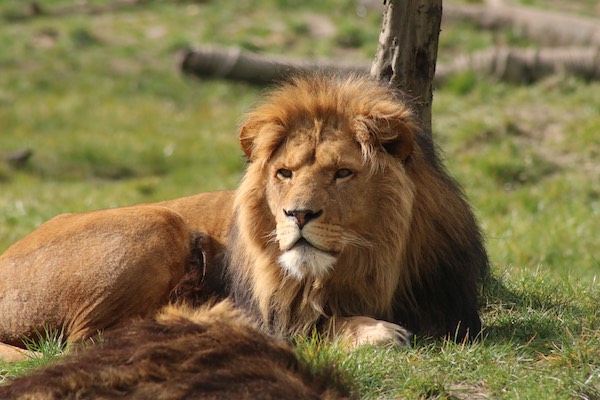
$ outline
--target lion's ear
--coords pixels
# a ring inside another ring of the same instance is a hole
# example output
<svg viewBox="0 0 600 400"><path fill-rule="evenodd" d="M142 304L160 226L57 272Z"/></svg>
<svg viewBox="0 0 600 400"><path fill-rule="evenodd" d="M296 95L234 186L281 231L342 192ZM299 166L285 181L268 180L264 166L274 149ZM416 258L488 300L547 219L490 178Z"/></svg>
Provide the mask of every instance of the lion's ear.
<svg viewBox="0 0 600 400"><path fill-rule="evenodd" d="M354 130L358 141L363 147L383 149L388 153L404 161L409 157L412 152L414 145L414 131L415 127L412 121L397 117L365 116L357 116L354 122Z"/></svg>
<svg viewBox="0 0 600 400"><path fill-rule="evenodd" d="M254 160L252 156L254 147L254 142L262 124L250 120L243 123L240 129L239 134L239 142L242 149L245 154L250 161Z"/></svg>
<svg viewBox="0 0 600 400"><path fill-rule="evenodd" d="M241 127L239 133L239 141L242 149L250 161L254 161L261 158L267 159L282 142L284 135L284 131L283 126L279 123L262 119L252 118L248 118Z"/></svg>

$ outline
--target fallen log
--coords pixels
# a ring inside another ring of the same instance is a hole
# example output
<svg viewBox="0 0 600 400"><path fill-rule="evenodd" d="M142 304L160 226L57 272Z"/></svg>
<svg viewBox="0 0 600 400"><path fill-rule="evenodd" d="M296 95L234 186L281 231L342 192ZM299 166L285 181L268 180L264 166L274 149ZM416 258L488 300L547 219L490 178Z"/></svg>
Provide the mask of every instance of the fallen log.
<svg viewBox="0 0 600 400"><path fill-rule="evenodd" d="M458 73L472 72L515 83L530 83L556 73L570 74L589 80L600 80L600 48L566 48L523 49L505 48L490 49L459 57L450 63L438 63L434 83L441 86L449 77ZM184 73L201 77L221 78L266 84L281 80L292 74L300 74L318 70L328 73L355 73L368 74L372 64L366 61L348 62L321 59L317 60L275 56L267 56L236 48L225 48L210 46L184 49L180 55L179 66Z"/></svg>
<svg viewBox="0 0 600 400"><path fill-rule="evenodd" d="M306 59L278 56L267 56L244 50L237 47L230 47L226 48L211 46L183 49L179 56L179 67L184 73L203 77L223 78L246 81L254 83L269 83L282 80L292 74L306 73L311 71L320 70L326 73L368 73L371 62L343 62L331 60Z"/></svg>
<svg viewBox="0 0 600 400"><path fill-rule="evenodd" d="M444 5L443 22L468 21L483 29L512 29L522 33L526 37L542 45L559 46L593 46L600 47L600 21L597 19L574 15L555 12L512 4L506 5L501 2L495 2L487 5L457 4Z"/></svg>
<svg viewBox="0 0 600 400"><path fill-rule="evenodd" d="M24 148L26 149L21 149L12 151L4 154L0 154L0 161L5 161L9 165L15 167L22 167L26 164L33 154L33 151L30 149Z"/></svg>
<svg viewBox="0 0 600 400"><path fill-rule="evenodd" d="M116 0L108 3L98 4L90 4L86 2L58 7L47 8L44 4L44 6L38 1L32 1L27 4L23 13L5 15L5 19L16 21L36 17L59 17L76 14L83 14L92 15L113 12L119 9L134 6L142 5L147 3L151 0Z"/></svg>
<svg viewBox="0 0 600 400"><path fill-rule="evenodd" d="M530 49L499 48L489 49L458 57L448 64L439 64L436 75L436 84L441 85L451 76L460 73L470 71L504 81L514 83L532 83L553 74L559 73L576 76L588 80L600 80L600 48L592 48L569 47L565 48L552 48Z"/></svg>

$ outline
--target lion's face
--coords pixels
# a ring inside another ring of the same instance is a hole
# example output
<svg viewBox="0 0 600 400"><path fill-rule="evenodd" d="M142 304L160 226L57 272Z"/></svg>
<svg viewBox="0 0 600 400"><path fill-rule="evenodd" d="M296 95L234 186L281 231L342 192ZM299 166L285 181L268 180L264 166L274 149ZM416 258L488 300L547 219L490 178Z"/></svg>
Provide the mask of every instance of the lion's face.
<svg viewBox="0 0 600 400"><path fill-rule="evenodd" d="M410 110L398 103L387 88L368 79L316 79L298 79L273 92L266 102L247 115L240 131L240 143L250 162L235 201L237 231L245 247L236 258L249 267L243 269L266 294L282 275L298 282L341 282L347 279L380 281L391 288L396 284L398 273L386 265L400 257L408 229L414 195L414 188L403 167L414 146L414 127ZM266 270L274 281L263 279ZM393 275L389 280L382 277L388 273Z"/></svg>
<svg viewBox="0 0 600 400"><path fill-rule="evenodd" d="M276 227L273 238L277 243L281 252L279 262L287 274L300 279L307 275L317 278L326 276L335 264L338 257L347 246L369 246L369 240L361 235L372 218L373 205L368 203L368 180L370 175L358 143L353 139L348 126L329 125L319 122L289 128L285 142L277 149L265 169L267 175L266 196L270 211L275 219Z"/></svg>

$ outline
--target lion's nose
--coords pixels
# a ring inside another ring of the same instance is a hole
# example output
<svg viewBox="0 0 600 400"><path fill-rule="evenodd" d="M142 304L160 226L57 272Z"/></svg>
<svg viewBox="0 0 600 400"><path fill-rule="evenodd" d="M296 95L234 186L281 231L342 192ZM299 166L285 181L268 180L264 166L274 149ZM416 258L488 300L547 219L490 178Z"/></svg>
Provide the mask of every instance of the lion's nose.
<svg viewBox="0 0 600 400"><path fill-rule="evenodd" d="M322 214L322 210L316 211L309 210L303 209L298 209L296 210L283 210L286 216L294 219L299 228L301 229L309 222L317 218Z"/></svg>

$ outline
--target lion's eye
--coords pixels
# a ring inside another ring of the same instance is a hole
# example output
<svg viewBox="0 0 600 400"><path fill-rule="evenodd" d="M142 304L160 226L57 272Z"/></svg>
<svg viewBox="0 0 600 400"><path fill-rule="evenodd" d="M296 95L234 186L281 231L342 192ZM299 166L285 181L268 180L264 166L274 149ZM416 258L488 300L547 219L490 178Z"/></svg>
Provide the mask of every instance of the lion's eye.
<svg viewBox="0 0 600 400"><path fill-rule="evenodd" d="M277 170L276 175L279 179L290 179L292 176L292 171L285 169L282 168Z"/></svg>
<svg viewBox="0 0 600 400"><path fill-rule="evenodd" d="M345 168L341 168L343 169L339 169L334 175L334 179L336 180L345 179L350 177L354 174L352 170Z"/></svg>

